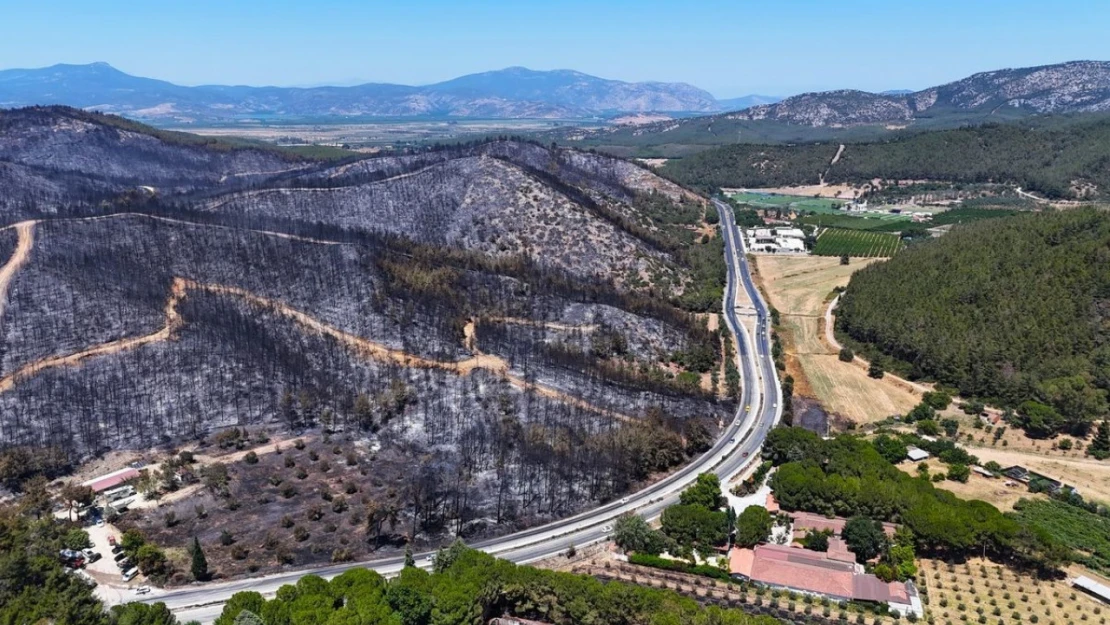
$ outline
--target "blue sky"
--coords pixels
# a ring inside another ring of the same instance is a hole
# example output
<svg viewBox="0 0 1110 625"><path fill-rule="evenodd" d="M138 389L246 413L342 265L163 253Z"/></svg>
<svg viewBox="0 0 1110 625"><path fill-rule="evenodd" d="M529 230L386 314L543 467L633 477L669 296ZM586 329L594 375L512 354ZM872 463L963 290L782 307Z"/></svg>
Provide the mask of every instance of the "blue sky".
<svg viewBox="0 0 1110 625"><path fill-rule="evenodd" d="M891 0L887 1L718 0L468 1L415 0L387 2L335 0L50 1L0 0L0 68L106 61L126 72L188 84L302 85L370 81L426 84L463 74L517 65L540 69L570 68L609 78L690 82L721 97L758 93L780 95L835 88L887 89L920 88L953 80L978 71L1086 59L1110 60L1110 1Z"/></svg>

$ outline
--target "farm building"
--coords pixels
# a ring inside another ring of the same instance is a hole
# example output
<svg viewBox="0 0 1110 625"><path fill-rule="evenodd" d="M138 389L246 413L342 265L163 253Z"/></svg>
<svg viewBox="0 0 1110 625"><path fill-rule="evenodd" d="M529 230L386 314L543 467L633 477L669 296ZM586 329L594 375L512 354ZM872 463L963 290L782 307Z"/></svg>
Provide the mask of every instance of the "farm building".
<svg viewBox="0 0 1110 625"><path fill-rule="evenodd" d="M1014 480L1031 486L1036 483L1044 490L1051 492L1058 492L1067 487L1062 481L1032 471L1019 465L1014 465L1003 470L1002 473L1006 476Z"/></svg>
<svg viewBox="0 0 1110 625"><path fill-rule="evenodd" d="M971 465L971 470L980 475L990 478L994 478L996 476L992 472L979 465Z"/></svg>
<svg viewBox="0 0 1110 625"><path fill-rule="evenodd" d="M793 532L796 540L803 538L811 531L831 531L835 536L839 536L847 523L847 519L840 517L826 517L821 515L805 512L789 513L793 521ZM884 533L892 537L895 533L897 526L891 523L882 523Z"/></svg>
<svg viewBox="0 0 1110 625"><path fill-rule="evenodd" d="M1080 576L1071 581L1072 585L1099 599L1104 602L1110 603L1110 587L1086 576Z"/></svg>
<svg viewBox="0 0 1110 625"><path fill-rule="evenodd" d="M923 616L922 604L912 583L884 582L873 575L864 572L863 567L855 562L846 548L834 550L830 540L830 552L821 552L793 547L774 545L758 545L754 549L734 548L729 553L730 574L734 577L774 588L827 597L834 600L871 602L886 604L891 610L906 615Z"/></svg>
<svg viewBox="0 0 1110 625"><path fill-rule="evenodd" d="M754 252L783 253L802 253L806 252L805 241L805 234L802 230L795 228L759 228L747 230L749 247Z"/></svg>
<svg viewBox="0 0 1110 625"><path fill-rule="evenodd" d="M138 478L140 474L138 470L134 468L125 468L90 480L83 483L84 486L88 486L98 495L103 493L120 485L129 480Z"/></svg>
<svg viewBox="0 0 1110 625"><path fill-rule="evenodd" d="M926 459L931 455L926 451L913 446L907 447L907 458L913 462L918 462Z"/></svg>

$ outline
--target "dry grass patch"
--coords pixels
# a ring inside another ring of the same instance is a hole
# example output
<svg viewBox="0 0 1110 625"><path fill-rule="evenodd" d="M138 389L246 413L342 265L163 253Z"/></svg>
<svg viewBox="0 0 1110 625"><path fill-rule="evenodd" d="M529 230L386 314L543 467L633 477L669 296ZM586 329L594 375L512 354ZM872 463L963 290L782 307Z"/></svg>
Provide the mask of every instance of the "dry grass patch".
<svg viewBox="0 0 1110 625"><path fill-rule="evenodd" d="M919 400L913 393L891 381L870 379L863 368L839 361L837 354L824 339L824 315L833 289L847 284L853 272L880 259L853 259L849 265L841 265L838 258L803 256L762 256L756 256L757 279L770 304L780 312L783 346L786 353L787 372L796 379L795 388L798 395L814 397L828 411L844 419L860 424L874 422L896 414L908 412Z"/></svg>
<svg viewBox="0 0 1110 625"><path fill-rule="evenodd" d="M972 472L967 483L946 480L934 485L938 488L952 492L961 499L986 501L1003 511L1010 511L1018 500L1023 498L1028 499L1047 498L1047 495L1030 493L1024 483L1006 487L1007 478L988 478ZM945 472L947 467L933 457L922 462L929 467L930 475ZM914 476L918 475L918 467L920 463L913 463L906 461L895 466L903 471Z"/></svg>
<svg viewBox="0 0 1110 625"><path fill-rule="evenodd" d="M814 395L826 409L858 424L872 423L897 414L905 414L919 402L919 398L907 391L890 383L868 377L865 371L848 363L841 362L836 355L800 355L798 359Z"/></svg>
<svg viewBox="0 0 1110 625"><path fill-rule="evenodd" d="M995 461L1004 466L1020 465L1042 474L1061 480L1077 488L1084 497L1089 500L1110 501L1110 463L1087 458L1068 458L1048 457L1034 453L991 448L969 447L967 451L979 457L981 462Z"/></svg>

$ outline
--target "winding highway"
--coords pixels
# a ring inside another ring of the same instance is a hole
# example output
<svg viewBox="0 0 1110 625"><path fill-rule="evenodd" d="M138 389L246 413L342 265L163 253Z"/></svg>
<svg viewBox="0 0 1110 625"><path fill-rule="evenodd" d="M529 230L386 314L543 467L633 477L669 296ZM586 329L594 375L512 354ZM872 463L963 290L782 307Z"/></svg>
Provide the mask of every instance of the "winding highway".
<svg viewBox="0 0 1110 625"><path fill-rule="evenodd" d="M725 323L736 339L742 378L742 394L735 417L709 451L681 470L627 497L569 518L506 536L469 545L515 563L529 563L560 554L572 546L580 547L605 540L608 534L607 527L621 514L632 512L650 520L658 517L666 507L678 501L678 494L704 472L713 471L725 482L755 460L766 434L781 418L782 396L771 354L770 325L768 310L752 280L743 242L731 207L713 199L718 210L728 266L728 277L724 300ZM141 597L123 597L124 601L164 602L182 622L194 620L209 624L221 613L224 602L236 592L251 590L270 596L282 585L294 583L304 575L313 574L328 578L354 568L365 567L386 575L395 574L403 565L403 557L284 572L256 578L154 591ZM753 338L741 321L741 315L753 316L757 330ZM737 309L738 288L743 288L753 306ZM431 552L416 555L418 566L430 566Z"/></svg>

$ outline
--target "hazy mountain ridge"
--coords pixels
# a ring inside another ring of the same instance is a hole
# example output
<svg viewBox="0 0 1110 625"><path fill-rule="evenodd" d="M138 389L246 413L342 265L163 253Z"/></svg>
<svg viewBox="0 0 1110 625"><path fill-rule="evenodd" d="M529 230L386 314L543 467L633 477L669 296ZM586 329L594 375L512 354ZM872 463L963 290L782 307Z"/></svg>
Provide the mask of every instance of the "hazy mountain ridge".
<svg viewBox="0 0 1110 625"><path fill-rule="evenodd" d="M732 118L752 120L771 119L796 124L816 126L903 122L945 110L990 110L1002 107L1010 107L1034 113L1077 113L1110 111L1110 62L1076 61L1067 63L1030 68L1008 69L979 73L958 81L908 94L878 94L848 90L804 94L786 99L779 103L759 106L727 116Z"/></svg>
<svg viewBox="0 0 1110 625"><path fill-rule="evenodd" d="M847 89L797 95L772 104L762 104L738 111L644 124L633 128L619 127L589 130L559 129L547 133L561 142L600 149L624 156L653 157L683 157L709 147L739 143L760 144L787 144L817 142L852 142L880 139L899 129L936 130L986 123L1002 123L1044 115L1094 114L1110 111L1110 62L1077 61L1053 65L979 73L951 83L912 92L889 91L880 94Z"/></svg>
<svg viewBox="0 0 1110 625"><path fill-rule="evenodd" d="M302 116L426 116L516 118L555 118L590 117L607 113L657 111L686 112L710 112L721 109L711 94L685 83L631 82L604 79L571 70L536 71L518 67L466 76L426 86L414 86L372 83L348 87L291 88L206 85L191 87L126 74L104 63L85 65L60 65L39 69L0 70L0 107L60 104L157 120L225 119L253 115Z"/></svg>

